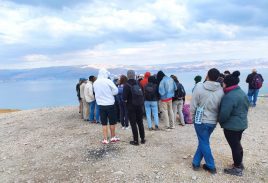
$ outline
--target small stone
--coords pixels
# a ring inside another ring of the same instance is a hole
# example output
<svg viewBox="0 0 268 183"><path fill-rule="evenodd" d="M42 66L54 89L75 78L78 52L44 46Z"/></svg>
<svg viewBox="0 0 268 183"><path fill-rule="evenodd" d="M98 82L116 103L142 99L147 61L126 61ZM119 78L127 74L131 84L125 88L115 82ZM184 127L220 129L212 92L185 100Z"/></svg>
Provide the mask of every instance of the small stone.
<svg viewBox="0 0 268 183"><path fill-rule="evenodd" d="M192 180L196 180L198 178L196 176L192 176Z"/></svg>
<svg viewBox="0 0 268 183"><path fill-rule="evenodd" d="M263 160L260 162L264 163L267 163L267 160Z"/></svg>
<svg viewBox="0 0 268 183"><path fill-rule="evenodd" d="M117 172L112 173L115 175L124 175L125 173L121 171L117 171Z"/></svg>
<svg viewBox="0 0 268 183"><path fill-rule="evenodd" d="M165 166L163 165L160 167L165 168Z"/></svg>
<svg viewBox="0 0 268 183"><path fill-rule="evenodd" d="M156 178L157 179L159 179L161 177L157 175Z"/></svg>
<svg viewBox="0 0 268 183"><path fill-rule="evenodd" d="M189 156L184 156L183 159L187 159L188 157Z"/></svg>

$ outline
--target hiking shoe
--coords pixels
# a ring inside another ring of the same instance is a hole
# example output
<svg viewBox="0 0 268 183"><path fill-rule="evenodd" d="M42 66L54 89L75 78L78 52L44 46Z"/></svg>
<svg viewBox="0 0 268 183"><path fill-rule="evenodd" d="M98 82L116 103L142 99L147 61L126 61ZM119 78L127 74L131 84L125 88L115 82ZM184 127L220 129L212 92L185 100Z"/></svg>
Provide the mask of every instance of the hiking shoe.
<svg viewBox="0 0 268 183"><path fill-rule="evenodd" d="M149 131L152 131L153 129L154 128L149 128Z"/></svg>
<svg viewBox="0 0 268 183"><path fill-rule="evenodd" d="M111 141L111 143L119 142L120 140L120 138L115 136L113 137L112 137L110 141Z"/></svg>
<svg viewBox="0 0 268 183"><path fill-rule="evenodd" d="M244 170L245 168L243 164L242 162L240 166L236 166L233 164L232 163L232 167L240 168L240 169Z"/></svg>
<svg viewBox="0 0 268 183"><path fill-rule="evenodd" d="M205 164L203 164L203 169L211 173L212 174L216 174L217 173L216 168L210 169L212 168L207 167L207 165Z"/></svg>
<svg viewBox="0 0 268 183"><path fill-rule="evenodd" d="M194 165L192 162L192 169L195 171L199 171L200 170L200 166Z"/></svg>
<svg viewBox="0 0 268 183"><path fill-rule="evenodd" d="M145 144L146 140L144 139L142 139L141 142L141 144Z"/></svg>
<svg viewBox="0 0 268 183"><path fill-rule="evenodd" d="M237 176L242 176L243 174L243 170L240 168L234 167L232 168L228 168L224 169L224 173Z"/></svg>
<svg viewBox="0 0 268 183"><path fill-rule="evenodd" d="M126 128L125 126L125 130L129 130L130 129L128 125Z"/></svg>
<svg viewBox="0 0 268 183"><path fill-rule="evenodd" d="M159 129L159 128L156 124L155 126L155 130L158 131Z"/></svg>
<svg viewBox="0 0 268 183"><path fill-rule="evenodd" d="M102 144L109 144L109 141L106 139L105 138L102 142Z"/></svg>
<svg viewBox="0 0 268 183"><path fill-rule="evenodd" d="M139 142L135 141L130 141L130 144L133 145L138 146L139 144Z"/></svg>

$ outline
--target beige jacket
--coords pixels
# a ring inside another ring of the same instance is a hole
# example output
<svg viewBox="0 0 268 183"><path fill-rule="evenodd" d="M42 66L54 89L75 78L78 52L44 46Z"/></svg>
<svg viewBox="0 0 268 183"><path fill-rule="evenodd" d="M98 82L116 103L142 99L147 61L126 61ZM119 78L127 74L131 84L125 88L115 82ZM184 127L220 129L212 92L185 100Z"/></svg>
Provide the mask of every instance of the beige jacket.
<svg viewBox="0 0 268 183"><path fill-rule="evenodd" d="M86 103L87 102L89 103L95 100L95 99L93 91L93 83L90 81L89 80L85 86L84 91Z"/></svg>

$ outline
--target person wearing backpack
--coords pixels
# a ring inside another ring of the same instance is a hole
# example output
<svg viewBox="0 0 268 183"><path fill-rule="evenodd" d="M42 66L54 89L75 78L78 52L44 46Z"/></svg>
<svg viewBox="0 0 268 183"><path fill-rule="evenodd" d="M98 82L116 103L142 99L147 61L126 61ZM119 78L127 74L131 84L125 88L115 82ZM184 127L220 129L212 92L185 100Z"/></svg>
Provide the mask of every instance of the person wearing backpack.
<svg viewBox="0 0 268 183"><path fill-rule="evenodd" d="M123 90L124 86L126 83L128 79L127 78L125 75L121 75L119 80L118 91L118 98L119 102L120 120L122 127L122 129L128 129L129 127L128 116L127 107L125 101L123 99Z"/></svg>
<svg viewBox="0 0 268 183"><path fill-rule="evenodd" d="M174 81L176 83L177 89L173 98L172 99L172 106L174 114L174 122L176 122L177 112L179 112L179 117L181 125L184 126L185 124L183 112L183 106L185 102L185 97L186 93L182 84L180 83L175 75L171 75L171 77Z"/></svg>
<svg viewBox="0 0 268 183"><path fill-rule="evenodd" d="M144 103L146 115L149 131L153 130L152 125L151 113L153 116L155 124L155 130L159 130L159 126L158 107L158 102L159 98L158 87L156 83L156 80L154 76L150 76L148 79L148 85L147 83L144 87L144 93L145 101Z"/></svg>
<svg viewBox="0 0 268 183"><path fill-rule="evenodd" d="M198 141L198 146L196 151L192 162L192 166L193 170L200 170L200 163L204 157L205 163L202 168L212 174L216 174L216 169L214 159L211 151L209 139L216 126L219 110L221 100L224 94L223 90L221 86L217 81L218 77L220 76L220 72L215 68L211 68L208 72L205 83L198 83L195 88L192 96L190 109L192 117L194 121L194 126L196 134Z"/></svg>
<svg viewBox="0 0 268 183"><path fill-rule="evenodd" d="M256 107L257 98L258 98L259 89L261 88L264 81L264 80L261 74L258 74L256 69L253 69L251 74L248 75L246 79L246 83L248 83L248 99L252 107Z"/></svg>
<svg viewBox="0 0 268 183"><path fill-rule="evenodd" d="M177 87L173 79L167 76L162 72L164 71L159 71L157 74L157 79L159 83L159 88L160 100L159 105L163 116L163 120L165 121L167 125L167 129L173 129L175 128L174 121L174 115L172 107L172 97L174 97L175 92L177 89Z"/></svg>
<svg viewBox="0 0 268 183"><path fill-rule="evenodd" d="M242 134L248 126L248 121L247 116L248 114L249 102L247 97L243 90L238 86L240 71L236 71L231 74L225 77L223 84L225 94L221 100L219 116L219 121L220 125L223 129L225 137L231 149L232 153L233 160L233 164L231 168L225 168L224 173L238 176L242 176L244 167L243 164L243 149L241 143Z"/></svg>
<svg viewBox="0 0 268 183"><path fill-rule="evenodd" d="M139 139L138 135L140 135L141 143L144 144L146 140L145 139L145 134L143 122L143 111L144 99L143 92L139 83L135 78L135 71L133 70L128 70L127 73L128 80L124 86L123 89L123 99L126 103L127 108L128 112L128 116L131 126L133 137L133 141L129 141L131 145L139 145Z"/></svg>

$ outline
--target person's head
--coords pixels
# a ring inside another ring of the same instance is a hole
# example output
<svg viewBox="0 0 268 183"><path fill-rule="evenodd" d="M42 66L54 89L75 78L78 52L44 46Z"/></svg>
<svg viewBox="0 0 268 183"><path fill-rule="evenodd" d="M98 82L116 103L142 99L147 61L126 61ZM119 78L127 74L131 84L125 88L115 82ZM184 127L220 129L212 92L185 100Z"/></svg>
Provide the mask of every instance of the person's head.
<svg viewBox="0 0 268 183"><path fill-rule="evenodd" d="M89 81L94 82L95 78L92 74L90 77L89 75Z"/></svg>
<svg viewBox="0 0 268 183"><path fill-rule="evenodd" d="M229 70L225 70L227 71L224 71L223 75L224 73L224 76L229 75L231 74Z"/></svg>
<svg viewBox="0 0 268 183"><path fill-rule="evenodd" d="M224 88L229 87L234 85L238 85L239 81L240 83L239 75L240 77L240 72L238 71L234 71L232 74L228 75L224 78L223 84Z"/></svg>
<svg viewBox="0 0 268 183"><path fill-rule="evenodd" d="M155 76L151 76L148 78L148 82L151 83L157 84L157 80L156 80Z"/></svg>
<svg viewBox="0 0 268 183"><path fill-rule="evenodd" d="M120 86L121 84L125 84L126 83L128 79L125 75L121 75L120 78L119 82Z"/></svg>
<svg viewBox="0 0 268 183"><path fill-rule="evenodd" d="M149 78L151 75L151 73L149 72L145 72L144 77L145 78Z"/></svg>
<svg viewBox="0 0 268 183"><path fill-rule="evenodd" d="M210 81L217 81L217 80L220 75L220 73L218 69L214 68L213 68L209 70L207 74L207 78L206 79Z"/></svg>
<svg viewBox="0 0 268 183"><path fill-rule="evenodd" d="M171 78L176 82L178 82L178 80L176 76L174 75L170 75Z"/></svg>
<svg viewBox="0 0 268 183"><path fill-rule="evenodd" d="M159 84L165 75L163 71L158 71L157 76L157 82L158 80Z"/></svg>
<svg viewBox="0 0 268 183"><path fill-rule="evenodd" d="M254 67L254 69L252 69L252 73L257 73L257 71Z"/></svg>
<svg viewBox="0 0 268 183"><path fill-rule="evenodd" d="M200 75L196 75L198 76L195 76L194 80L196 84L199 82L201 82L202 78Z"/></svg>
<svg viewBox="0 0 268 183"><path fill-rule="evenodd" d="M103 69L100 69L98 74L98 78L102 78L103 80L103 78L107 79L109 77L110 73L111 72L108 72L105 68L101 68Z"/></svg>
<svg viewBox="0 0 268 183"><path fill-rule="evenodd" d="M128 70L127 73L127 78L130 79L135 79L135 71L133 70Z"/></svg>

